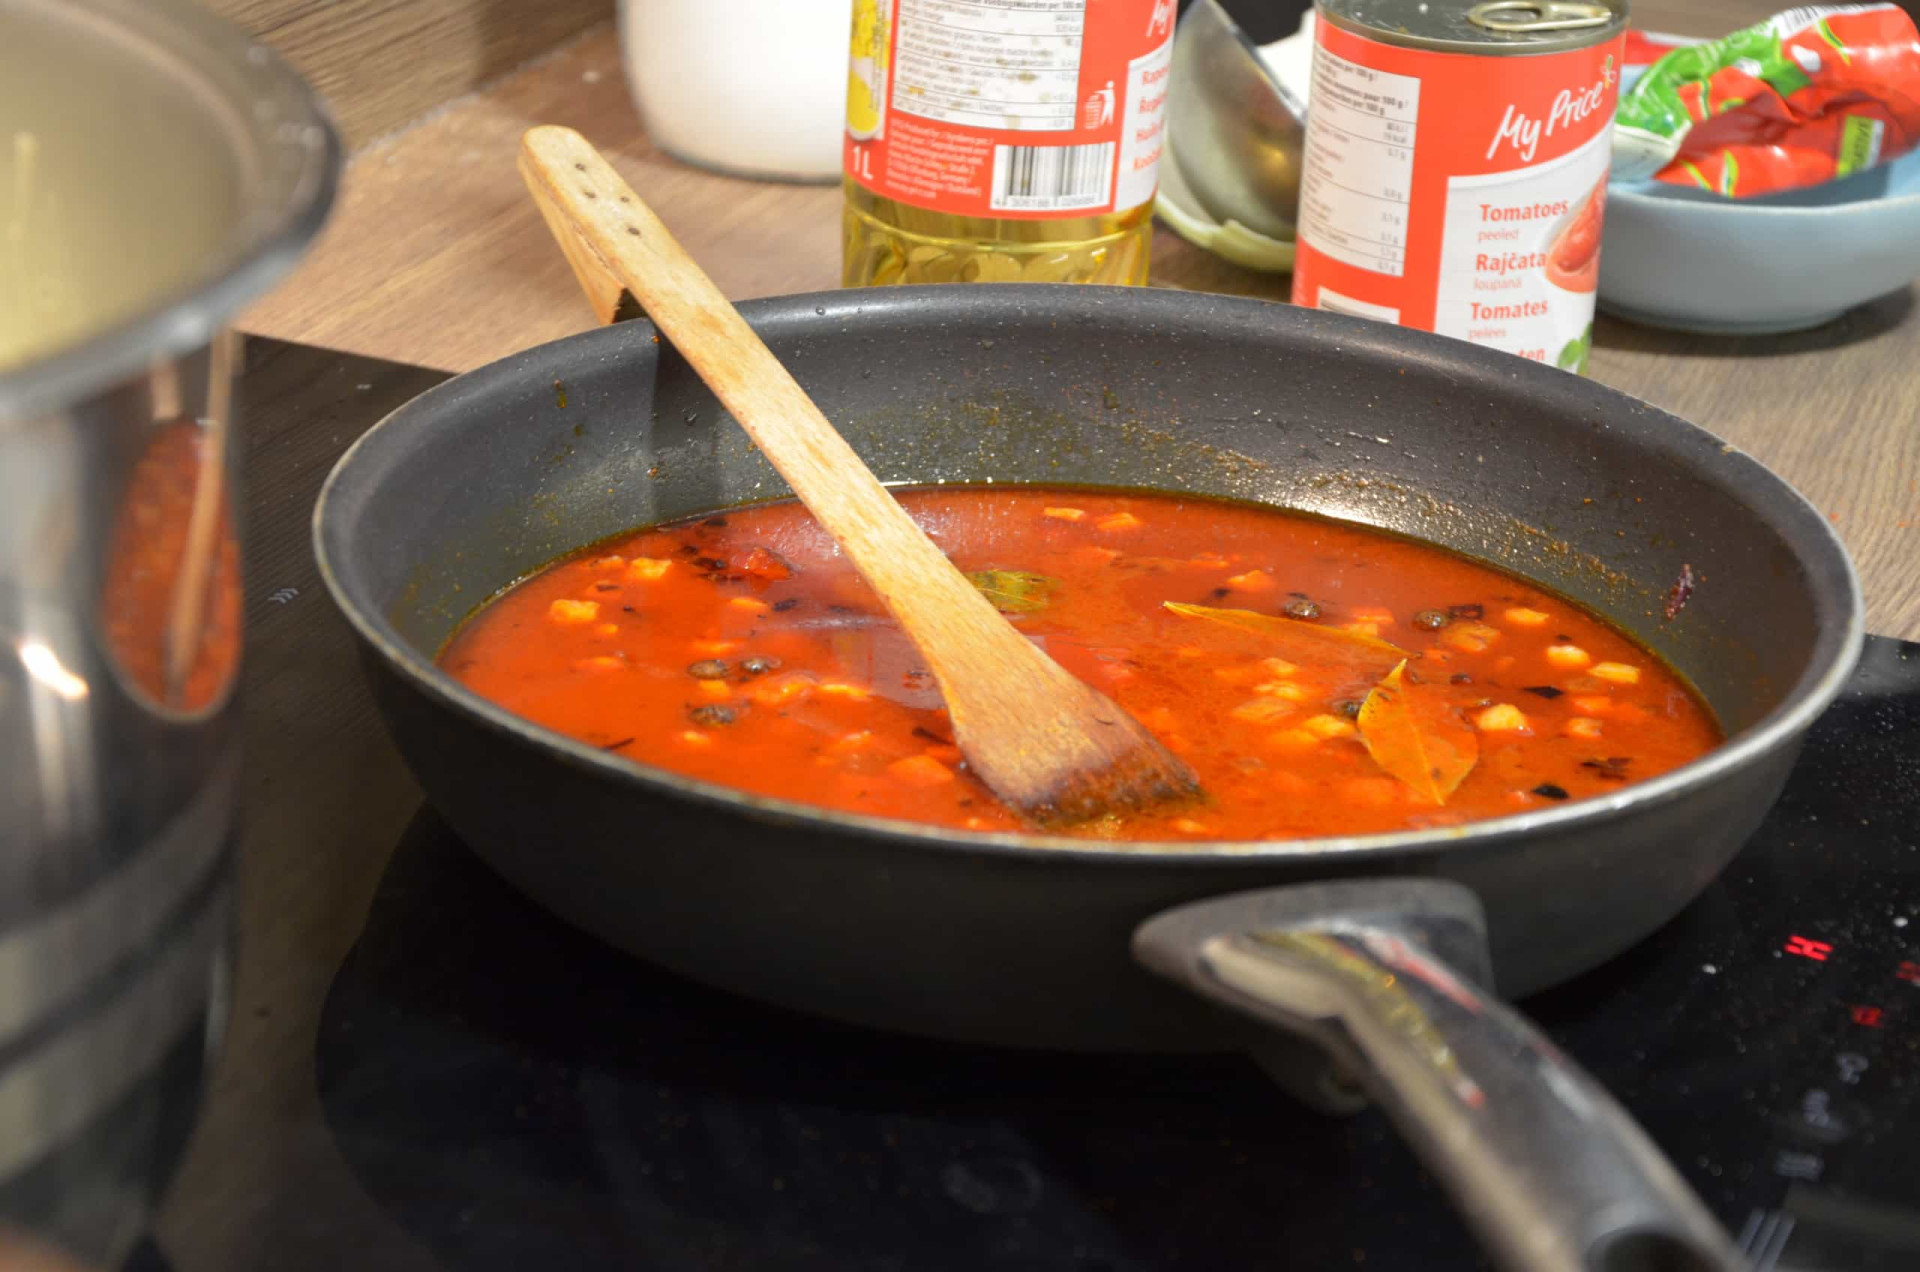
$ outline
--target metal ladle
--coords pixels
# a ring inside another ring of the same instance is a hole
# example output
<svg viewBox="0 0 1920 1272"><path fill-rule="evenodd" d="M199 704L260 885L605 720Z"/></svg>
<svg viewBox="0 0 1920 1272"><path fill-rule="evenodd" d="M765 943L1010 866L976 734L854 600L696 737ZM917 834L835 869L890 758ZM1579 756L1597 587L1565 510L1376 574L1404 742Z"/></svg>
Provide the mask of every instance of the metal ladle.
<svg viewBox="0 0 1920 1272"><path fill-rule="evenodd" d="M1306 106L1288 93L1261 58L1253 44L1215 0L1196 0L1179 24L1173 49L1168 108L1169 153L1182 179L1204 211L1222 223L1232 221L1268 238L1290 242L1295 236Z"/></svg>

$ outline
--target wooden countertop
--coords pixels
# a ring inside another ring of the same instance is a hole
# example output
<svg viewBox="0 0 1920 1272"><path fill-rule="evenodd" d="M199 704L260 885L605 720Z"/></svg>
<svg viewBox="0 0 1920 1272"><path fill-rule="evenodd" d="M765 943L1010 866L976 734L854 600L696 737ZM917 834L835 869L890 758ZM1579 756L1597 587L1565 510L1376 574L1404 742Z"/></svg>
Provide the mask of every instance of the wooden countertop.
<svg viewBox="0 0 1920 1272"><path fill-rule="evenodd" d="M595 140L733 299L837 287L839 268L839 190L744 181L700 172L672 160L650 145L628 99L614 30L603 25L542 60L355 155L332 226L300 272L242 319L250 331L441 369L462 370L590 326L592 315L522 188L513 163L519 133L534 123L567 123ZM1819 329L1787 336L1733 339L1659 332L1604 318L1597 325L1591 373L1599 379L1699 423L1767 463L1831 516L1861 568L1871 630L1920 640L1920 322L1907 289ZM1287 279L1244 271L1200 252L1161 227L1154 238L1153 284L1285 300ZM1635 5L1647 28L1720 33L1772 11L1773 0L1672 0Z"/></svg>

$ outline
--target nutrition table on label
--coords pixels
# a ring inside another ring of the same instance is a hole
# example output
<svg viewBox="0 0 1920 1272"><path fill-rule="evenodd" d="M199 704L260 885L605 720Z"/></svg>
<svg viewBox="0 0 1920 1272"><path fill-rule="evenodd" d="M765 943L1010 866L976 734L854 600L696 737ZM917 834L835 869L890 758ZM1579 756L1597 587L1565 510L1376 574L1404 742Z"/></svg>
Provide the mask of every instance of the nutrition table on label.
<svg viewBox="0 0 1920 1272"><path fill-rule="evenodd" d="M1301 203L1301 220L1308 238L1320 252L1351 265L1397 277L1403 272L1420 80L1365 68L1315 47L1308 150L1319 160L1307 169Z"/></svg>
<svg viewBox="0 0 1920 1272"><path fill-rule="evenodd" d="M1087 0L902 0L892 108L932 120L983 127L1064 132L1074 127Z"/></svg>

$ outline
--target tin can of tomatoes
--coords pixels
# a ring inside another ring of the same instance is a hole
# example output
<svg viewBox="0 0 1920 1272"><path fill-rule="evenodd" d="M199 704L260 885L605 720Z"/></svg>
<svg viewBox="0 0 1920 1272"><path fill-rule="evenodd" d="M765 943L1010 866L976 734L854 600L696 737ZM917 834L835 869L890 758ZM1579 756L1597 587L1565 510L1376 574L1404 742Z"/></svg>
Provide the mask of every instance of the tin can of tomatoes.
<svg viewBox="0 0 1920 1272"><path fill-rule="evenodd" d="M1625 0L1495 0L1471 5L1440 0L1318 0L1311 103L1307 120L1293 302L1425 329L1584 373L1591 341L1602 217L1627 13Z"/></svg>

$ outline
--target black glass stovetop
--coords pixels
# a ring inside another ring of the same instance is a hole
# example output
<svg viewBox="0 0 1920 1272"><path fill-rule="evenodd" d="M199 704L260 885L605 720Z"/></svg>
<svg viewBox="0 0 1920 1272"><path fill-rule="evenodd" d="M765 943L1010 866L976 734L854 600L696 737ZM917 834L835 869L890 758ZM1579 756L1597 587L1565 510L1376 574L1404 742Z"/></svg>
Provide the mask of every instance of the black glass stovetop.
<svg viewBox="0 0 1920 1272"><path fill-rule="evenodd" d="M1124 1270L1233 1267L1444 1271L1485 1266L1447 1200L1375 1111L1333 1120L1292 1105L1242 1057L1082 1057L962 1047L864 1032L775 1011L704 989L607 950L526 902L466 852L418 797L384 740L306 546L304 509L334 456L379 415L437 378L426 372L257 341L249 354L253 552L242 972L232 1038L200 1135L160 1233L175 1268L547 1269ZM1788 792L1759 835L1699 901L1641 947L1523 1006L1622 1099L1764 1271L1920 1268L1920 646L1874 639L1844 698L1814 729Z"/></svg>

